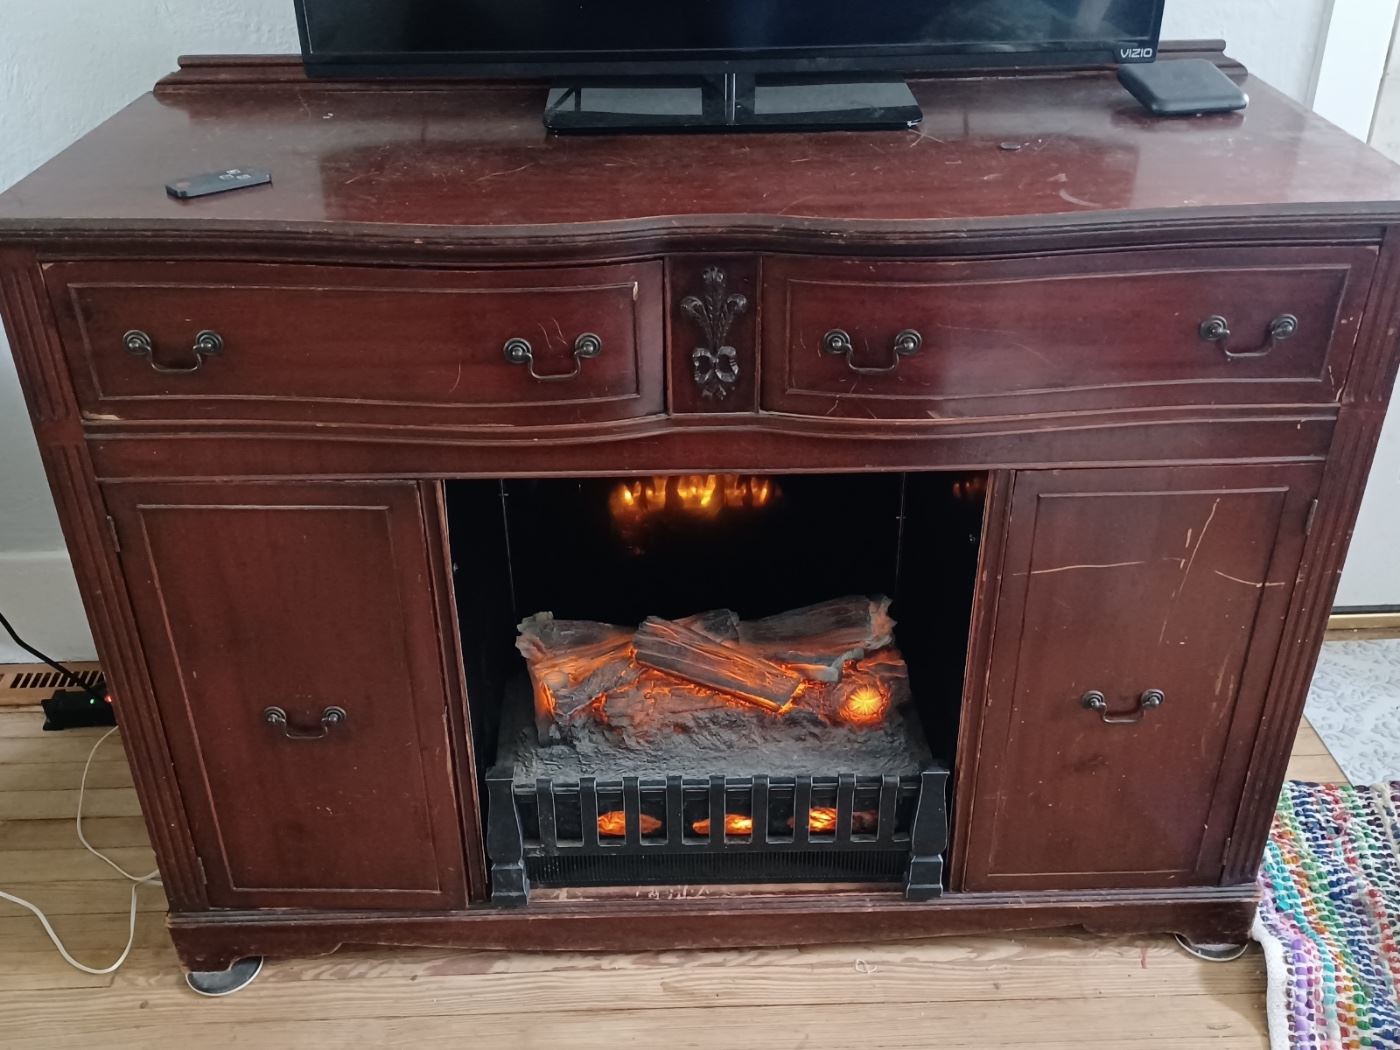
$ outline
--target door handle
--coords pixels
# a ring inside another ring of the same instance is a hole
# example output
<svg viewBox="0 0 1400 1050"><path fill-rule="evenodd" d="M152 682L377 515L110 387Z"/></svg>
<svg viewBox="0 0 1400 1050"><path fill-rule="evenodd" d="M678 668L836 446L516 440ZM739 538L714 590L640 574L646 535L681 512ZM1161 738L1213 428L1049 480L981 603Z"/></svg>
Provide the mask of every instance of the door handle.
<svg viewBox="0 0 1400 1050"><path fill-rule="evenodd" d="M303 741L319 740L327 737L334 726L344 724L348 717L347 711L338 706L329 706L324 709L320 718L318 730L302 730L291 726L286 710L277 706L270 706L263 711L263 720L267 725L281 728L285 739Z"/></svg>
<svg viewBox="0 0 1400 1050"><path fill-rule="evenodd" d="M1165 693L1159 689L1148 689L1139 696L1136 708L1127 714L1110 714L1108 708L1108 699L1102 691L1094 690L1087 692L1080 698L1081 706L1099 713L1101 720L1107 725L1122 725L1135 724L1143 721L1149 711L1161 707L1165 701Z"/></svg>
<svg viewBox="0 0 1400 1050"><path fill-rule="evenodd" d="M198 332L191 348L194 356L193 365L164 365L156 360L154 342L149 334L140 330L130 330L123 335L123 348L133 356L144 357L152 370L162 374L191 374L199 371L206 357L217 356L224 351L224 340L218 332L211 330L203 330Z"/></svg>

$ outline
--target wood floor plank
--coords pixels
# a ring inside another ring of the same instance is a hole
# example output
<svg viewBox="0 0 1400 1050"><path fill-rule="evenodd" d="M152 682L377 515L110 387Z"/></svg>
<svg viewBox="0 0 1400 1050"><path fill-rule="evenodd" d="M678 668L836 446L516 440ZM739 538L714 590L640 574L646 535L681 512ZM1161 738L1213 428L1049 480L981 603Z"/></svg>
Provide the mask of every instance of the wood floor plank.
<svg viewBox="0 0 1400 1050"><path fill-rule="evenodd" d="M75 788L80 782L84 766L82 762L55 762L51 763L19 763L11 765L0 765L0 791L54 790ZM87 785L89 789L133 787L129 766L118 750L115 756L93 762L88 769Z"/></svg>
<svg viewBox="0 0 1400 1050"><path fill-rule="evenodd" d="M61 849L74 846L77 842L74 819L71 813L63 817L40 819L0 819L0 851L38 849ZM84 833L95 848L101 849L146 846L149 842L148 833L141 817L93 817L89 815L83 821Z"/></svg>
<svg viewBox="0 0 1400 1050"><path fill-rule="evenodd" d="M76 814L78 791L74 788L8 792L0 793L0 820L54 819L73 818ZM113 789L97 788L88 790L84 797L84 817L140 817L140 808L134 790L127 788Z"/></svg>
<svg viewBox="0 0 1400 1050"><path fill-rule="evenodd" d="M0 900L0 978L0 990L11 990L5 975L22 969L51 971L58 974L71 969L56 952L37 920L27 912ZM125 895L118 894L113 910L96 914L50 915L50 921L60 938L71 952L91 956L104 964L117 955L127 939L128 921ZM173 951L163 915L157 911L138 912L136 948Z"/></svg>
<svg viewBox="0 0 1400 1050"><path fill-rule="evenodd" d="M87 739L89 748L112 727L88 727L64 730L60 732L49 732L42 729L46 719L41 707L22 708L0 708L0 737L8 739L51 739L62 736L72 739ZM120 754L121 745L115 737L107 742Z"/></svg>
<svg viewBox="0 0 1400 1050"><path fill-rule="evenodd" d="M1296 756L1290 759L1286 774L1289 779L1320 783L1347 783L1347 778L1330 754L1317 756Z"/></svg>
<svg viewBox="0 0 1400 1050"><path fill-rule="evenodd" d="M11 738L0 736L0 763L5 765L34 763L71 762L81 763L86 760L101 732L94 730L71 730L44 735L38 738L24 737ZM121 754L121 746L114 735L99 751L99 756Z"/></svg>
<svg viewBox="0 0 1400 1050"><path fill-rule="evenodd" d="M1313 727L1305 720L1300 726L1292 750L1292 756L1310 756L1331 755L1326 745Z"/></svg>
<svg viewBox="0 0 1400 1050"><path fill-rule="evenodd" d="M87 881L43 881L10 883L3 887L7 892L29 900L51 917L65 915L126 913L129 899L128 882L115 878L106 884ZM159 885L146 885L138 893L138 911L164 912L167 908L164 894ZM25 914L8 902L0 900L0 915Z"/></svg>
<svg viewBox="0 0 1400 1050"><path fill-rule="evenodd" d="M21 882L39 882L49 880L105 882L121 878L110 867L78 844L72 848L53 850L9 850L0 852L0 886ZM143 876L156 868L154 853L148 846L108 849L103 852L130 873Z"/></svg>
<svg viewBox="0 0 1400 1050"><path fill-rule="evenodd" d="M341 1017L320 1020L231 1017L239 996L195 1009L184 995L181 1008L167 1020L166 1007L179 993L149 991L142 1007L128 1004L94 1020L90 1010L75 1018L54 1012L48 1025L32 1017L21 1028L10 1028L11 1047L46 1048L89 1046L99 1037L103 1046L300 1047L361 1047L412 1046L419 1050L460 1050L464 1046L614 1050L620 1046L664 1046L671 1050L853 1050L926 1050L930 1048L1032 1047L1041 1050L1143 1046L1156 1050L1204 1050L1209 1047L1265 1049L1268 1045L1253 995L1184 997L1167 1012L1111 998L1067 1001L1040 999L1023 1002L1014 1009L987 1010L984 1004L928 1002L902 1009L853 1009L845 1005L734 1007L722 999L707 1006L677 1005L664 1011L631 1009L624 1001L611 1010L587 1014L552 1011L538 1002L506 1014L473 1012L469 1022L446 1003L412 1015L396 1011L366 1021ZM30 997L36 1013L44 1013L72 995L39 992ZM242 995L254 999L256 984Z"/></svg>

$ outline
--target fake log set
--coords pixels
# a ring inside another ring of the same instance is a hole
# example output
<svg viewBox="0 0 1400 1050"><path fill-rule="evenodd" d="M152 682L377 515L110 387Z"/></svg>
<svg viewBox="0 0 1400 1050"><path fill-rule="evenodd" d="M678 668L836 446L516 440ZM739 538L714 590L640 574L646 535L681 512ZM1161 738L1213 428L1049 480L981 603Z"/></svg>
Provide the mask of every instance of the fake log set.
<svg viewBox="0 0 1400 1050"><path fill-rule="evenodd" d="M559 620L544 611L520 623L517 647L528 663L534 699L536 729L542 746L560 738L561 729L588 720L638 736L657 731L684 732L695 713L726 706L750 711L755 718L794 718L858 728L880 725L889 713L894 682L907 678L906 667L894 644L888 597L845 597L755 620L742 621L730 610L709 611L678 620L648 619L634 630L593 621Z"/></svg>

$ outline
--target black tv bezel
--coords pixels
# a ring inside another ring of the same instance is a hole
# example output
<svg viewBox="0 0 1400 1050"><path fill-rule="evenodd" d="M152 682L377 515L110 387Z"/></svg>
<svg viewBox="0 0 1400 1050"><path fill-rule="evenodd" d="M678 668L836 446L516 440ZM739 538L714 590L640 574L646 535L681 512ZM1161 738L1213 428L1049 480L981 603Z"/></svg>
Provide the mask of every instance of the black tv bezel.
<svg viewBox="0 0 1400 1050"><path fill-rule="evenodd" d="M1121 47L1150 48L1154 58L1159 47L1165 0L1153 0L1152 38L1104 42L1102 47L1050 42L1010 50L994 45L933 45L926 43L903 45L762 49L727 49L536 52L469 51L448 52L374 52L319 55L311 53L305 0L294 0L304 66L311 77L423 78L446 77L652 76L718 74L931 73L964 69L1118 65Z"/></svg>

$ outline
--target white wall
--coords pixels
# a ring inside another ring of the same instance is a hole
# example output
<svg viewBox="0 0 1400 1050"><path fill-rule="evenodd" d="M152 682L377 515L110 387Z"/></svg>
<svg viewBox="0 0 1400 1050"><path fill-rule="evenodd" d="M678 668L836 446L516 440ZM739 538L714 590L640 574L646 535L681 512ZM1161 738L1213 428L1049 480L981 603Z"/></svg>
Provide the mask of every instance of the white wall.
<svg viewBox="0 0 1400 1050"><path fill-rule="evenodd" d="M1396 547L1397 525L1400 521L1400 408L1393 407L1387 416L1337 598L1338 607L1400 606L1400 553ZM1400 162L1400 50L1392 43L1374 114L1370 137L1371 144L1392 159Z"/></svg>
<svg viewBox="0 0 1400 1050"><path fill-rule="evenodd" d="M23 4L9 0L0 21L0 189L5 188L144 91L171 68L180 53L291 52L297 49L292 0L65 0L61 3ZM0 605L31 642L61 658L79 659L93 655L90 641L7 349L0 351ZM1225 38L1232 53L1265 79L1299 100L1309 99L1326 18L1333 0L1168 0L1164 38ZM0 662L23 656L0 637Z"/></svg>
<svg viewBox="0 0 1400 1050"><path fill-rule="evenodd" d="M1250 71L1299 101L1310 102L1315 72L1333 0L1166 0L1162 39L1226 39L1228 54L1244 63Z"/></svg>

